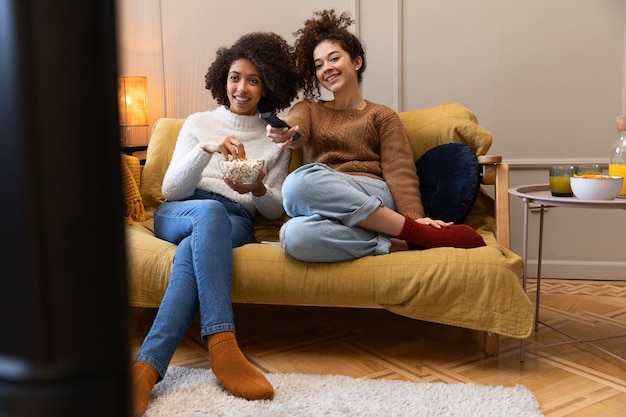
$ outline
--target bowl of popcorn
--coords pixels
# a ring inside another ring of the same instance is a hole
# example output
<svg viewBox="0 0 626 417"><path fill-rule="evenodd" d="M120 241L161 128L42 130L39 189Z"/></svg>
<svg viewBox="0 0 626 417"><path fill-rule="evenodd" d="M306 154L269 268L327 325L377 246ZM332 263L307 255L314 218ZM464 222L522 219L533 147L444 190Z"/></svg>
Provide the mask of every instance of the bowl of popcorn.
<svg viewBox="0 0 626 417"><path fill-rule="evenodd" d="M244 184L249 184L255 182L264 166L264 160L260 159L234 159L232 160L224 160L220 161L220 167L223 175L231 179L235 179Z"/></svg>
<svg viewBox="0 0 626 417"><path fill-rule="evenodd" d="M575 174L570 179L571 188L576 198L583 200L613 200L621 191L624 179L620 176L615 176L595 174L585 174L579 175Z"/></svg>

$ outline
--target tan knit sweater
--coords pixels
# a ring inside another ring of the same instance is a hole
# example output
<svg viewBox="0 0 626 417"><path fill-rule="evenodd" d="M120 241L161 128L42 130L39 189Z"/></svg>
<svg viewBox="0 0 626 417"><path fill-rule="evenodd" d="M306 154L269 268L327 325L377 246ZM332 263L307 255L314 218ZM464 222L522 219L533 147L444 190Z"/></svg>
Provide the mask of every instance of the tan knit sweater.
<svg viewBox="0 0 626 417"><path fill-rule="evenodd" d="M336 171L353 175L361 175L379 179L386 182L391 192L398 212L416 218L425 217L419 190L419 184L412 152L405 130L396 112L385 106L367 101L365 109L334 110L326 107L323 102L305 100L293 106L289 113L289 124L298 126L302 138L294 143L294 147L302 146L304 163L320 162L328 165Z"/></svg>

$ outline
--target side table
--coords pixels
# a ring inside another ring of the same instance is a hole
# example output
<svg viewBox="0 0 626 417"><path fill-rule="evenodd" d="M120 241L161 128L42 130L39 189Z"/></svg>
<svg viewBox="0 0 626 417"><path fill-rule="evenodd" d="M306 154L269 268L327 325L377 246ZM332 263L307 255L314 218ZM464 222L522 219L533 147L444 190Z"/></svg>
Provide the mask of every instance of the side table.
<svg viewBox="0 0 626 417"><path fill-rule="evenodd" d="M120 148L121 152L127 155L131 155L132 156L135 152L146 151L148 147L148 145L130 145L128 146L121 146ZM144 165L145 163L145 159L141 159L139 164Z"/></svg>
<svg viewBox="0 0 626 417"><path fill-rule="evenodd" d="M523 260L523 275L522 280L523 288L526 290L528 249L528 215L530 211L530 204L538 204L540 211L537 268L536 302L535 313L535 330L538 330L539 322L541 270L544 209L548 207L562 207L596 209L626 209L626 199L616 198L612 200L581 200L574 197L555 197L551 195L549 184L535 184L533 185L525 185L508 189L509 194L518 198L524 203ZM593 343L597 341L621 337L626 337L626 334L592 339L581 339L566 333L542 322L542 324L568 337L572 340L557 345L572 343L585 343L621 361L626 363L626 359L602 348ZM522 338L520 346L520 361L524 362L524 341ZM554 344L534 347L536 349L555 346Z"/></svg>

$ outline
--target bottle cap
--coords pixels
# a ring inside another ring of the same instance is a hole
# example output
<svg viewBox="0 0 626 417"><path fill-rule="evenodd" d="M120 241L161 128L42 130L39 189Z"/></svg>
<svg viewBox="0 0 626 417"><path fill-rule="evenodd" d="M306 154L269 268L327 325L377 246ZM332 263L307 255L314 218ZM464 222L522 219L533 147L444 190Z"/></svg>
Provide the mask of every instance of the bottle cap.
<svg viewBox="0 0 626 417"><path fill-rule="evenodd" d="M623 116L617 116L616 119L617 125L617 129L618 131L622 131L626 130L626 115L621 115Z"/></svg>

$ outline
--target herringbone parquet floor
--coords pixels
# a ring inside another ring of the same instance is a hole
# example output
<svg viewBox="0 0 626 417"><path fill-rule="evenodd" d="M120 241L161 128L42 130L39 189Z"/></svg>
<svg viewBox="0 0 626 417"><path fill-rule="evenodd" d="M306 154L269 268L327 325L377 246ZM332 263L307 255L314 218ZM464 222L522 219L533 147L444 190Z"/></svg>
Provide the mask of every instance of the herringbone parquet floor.
<svg viewBox="0 0 626 417"><path fill-rule="evenodd" d="M626 282L606 281L552 280L543 279L541 287L541 321L560 330L541 325L538 331L525 342L525 361L520 363L520 340L501 336L499 356L484 355L482 335L473 331L407 319L382 310L253 305L234 305L239 342L244 353L255 366L266 372L320 374L340 374L355 377L397 379L421 382L471 382L487 385L524 385L533 391L547 417L573 416L608 417L626 417L626 362L619 361L618 357L626 358L626 336L594 343L605 352L583 343L562 344L570 339L558 331L563 331L580 338L592 339L626 333ZM195 322L175 354L172 365L210 368L206 346L198 335L198 323ZM153 319L155 310L135 310L135 331L133 341L133 355L137 350ZM534 300L535 288L534 279L528 283L528 295ZM533 350L537 345L556 344L556 346Z"/></svg>

